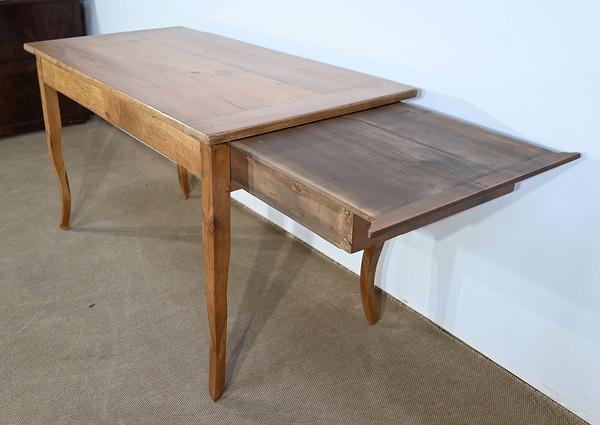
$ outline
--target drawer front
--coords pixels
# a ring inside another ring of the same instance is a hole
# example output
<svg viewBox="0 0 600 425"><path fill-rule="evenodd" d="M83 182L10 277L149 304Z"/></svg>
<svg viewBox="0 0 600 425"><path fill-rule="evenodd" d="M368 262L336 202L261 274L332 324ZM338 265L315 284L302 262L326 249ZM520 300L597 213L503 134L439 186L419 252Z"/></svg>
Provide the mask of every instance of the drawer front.
<svg viewBox="0 0 600 425"><path fill-rule="evenodd" d="M291 179L283 176L276 171L246 156L232 148L231 153L231 180L256 197L312 231L336 246L349 252L351 248L350 243L352 232L352 214L344 208L319 194Z"/></svg>

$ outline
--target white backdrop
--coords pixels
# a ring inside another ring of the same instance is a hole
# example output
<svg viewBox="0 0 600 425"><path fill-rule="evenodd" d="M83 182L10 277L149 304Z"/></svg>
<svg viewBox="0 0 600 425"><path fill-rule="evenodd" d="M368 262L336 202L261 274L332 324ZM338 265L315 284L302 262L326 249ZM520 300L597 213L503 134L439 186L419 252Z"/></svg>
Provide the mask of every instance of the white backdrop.
<svg viewBox="0 0 600 425"><path fill-rule="evenodd" d="M141 3L118 0L83 0L89 32L102 33L175 25L188 26L419 87L422 93L415 103L555 150L583 152L581 160L521 183L515 193L387 242L378 270L377 285L428 317L476 349L587 420L600 425L600 141L600 3L595 1L545 2L510 0L493 2L463 1L358 1L344 0L288 2L280 0L241 1L147 0ZM245 193L234 196L357 273L361 256L343 253Z"/></svg>

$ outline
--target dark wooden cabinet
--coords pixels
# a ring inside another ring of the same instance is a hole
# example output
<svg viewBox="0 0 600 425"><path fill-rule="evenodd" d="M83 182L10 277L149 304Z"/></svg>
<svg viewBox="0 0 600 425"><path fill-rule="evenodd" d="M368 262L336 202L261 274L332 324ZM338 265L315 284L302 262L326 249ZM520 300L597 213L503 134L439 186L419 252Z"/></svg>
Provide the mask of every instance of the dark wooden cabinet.
<svg viewBox="0 0 600 425"><path fill-rule="evenodd" d="M0 1L0 136L20 131L43 128L43 120L37 75L35 57L23 49L24 42L79 36L83 35L80 7L78 0L22 0ZM61 95L60 104L63 123L84 122L89 116L89 111Z"/></svg>

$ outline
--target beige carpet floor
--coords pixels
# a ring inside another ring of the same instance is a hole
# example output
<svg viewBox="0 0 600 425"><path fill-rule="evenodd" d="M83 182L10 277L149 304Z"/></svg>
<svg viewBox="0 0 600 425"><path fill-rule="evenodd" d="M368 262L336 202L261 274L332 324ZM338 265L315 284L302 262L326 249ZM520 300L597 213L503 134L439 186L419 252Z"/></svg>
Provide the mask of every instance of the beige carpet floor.
<svg viewBox="0 0 600 425"><path fill-rule="evenodd" d="M382 320L375 326L364 325L357 277L239 205L232 204L232 245L229 293L229 323L226 390L218 404L211 401L207 391L208 338L203 275L199 183L194 179L191 199L181 199L174 164L95 117L87 124L65 127L63 144L73 197L72 231L58 230L58 190L41 131L0 138L0 424L544 424L583 424L583 421L395 300L380 293Z"/></svg>

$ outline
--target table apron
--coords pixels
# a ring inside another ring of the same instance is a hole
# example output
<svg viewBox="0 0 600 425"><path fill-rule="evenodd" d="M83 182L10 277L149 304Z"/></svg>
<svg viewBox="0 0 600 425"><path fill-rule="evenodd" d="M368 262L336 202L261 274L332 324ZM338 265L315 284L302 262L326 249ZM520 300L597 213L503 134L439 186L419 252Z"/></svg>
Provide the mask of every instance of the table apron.
<svg viewBox="0 0 600 425"><path fill-rule="evenodd" d="M42 77L45 84L58 91L139 140L150 147L199 176L202 172L201 151L202 142L184 133L182 129L178 129L159 118L160 113L139 101L112 88L100 82L90 82L47 61L38 57L38 71Z"/></svg>
<svg viewBox="0 0 600 425"><path fill-rule="evenodd" d="M287 177L232 148L231 153L231 181L256 197L312 231L339 248L351 253L352 218L353 214L345 208L313 190L309 187Z"/></svg>

